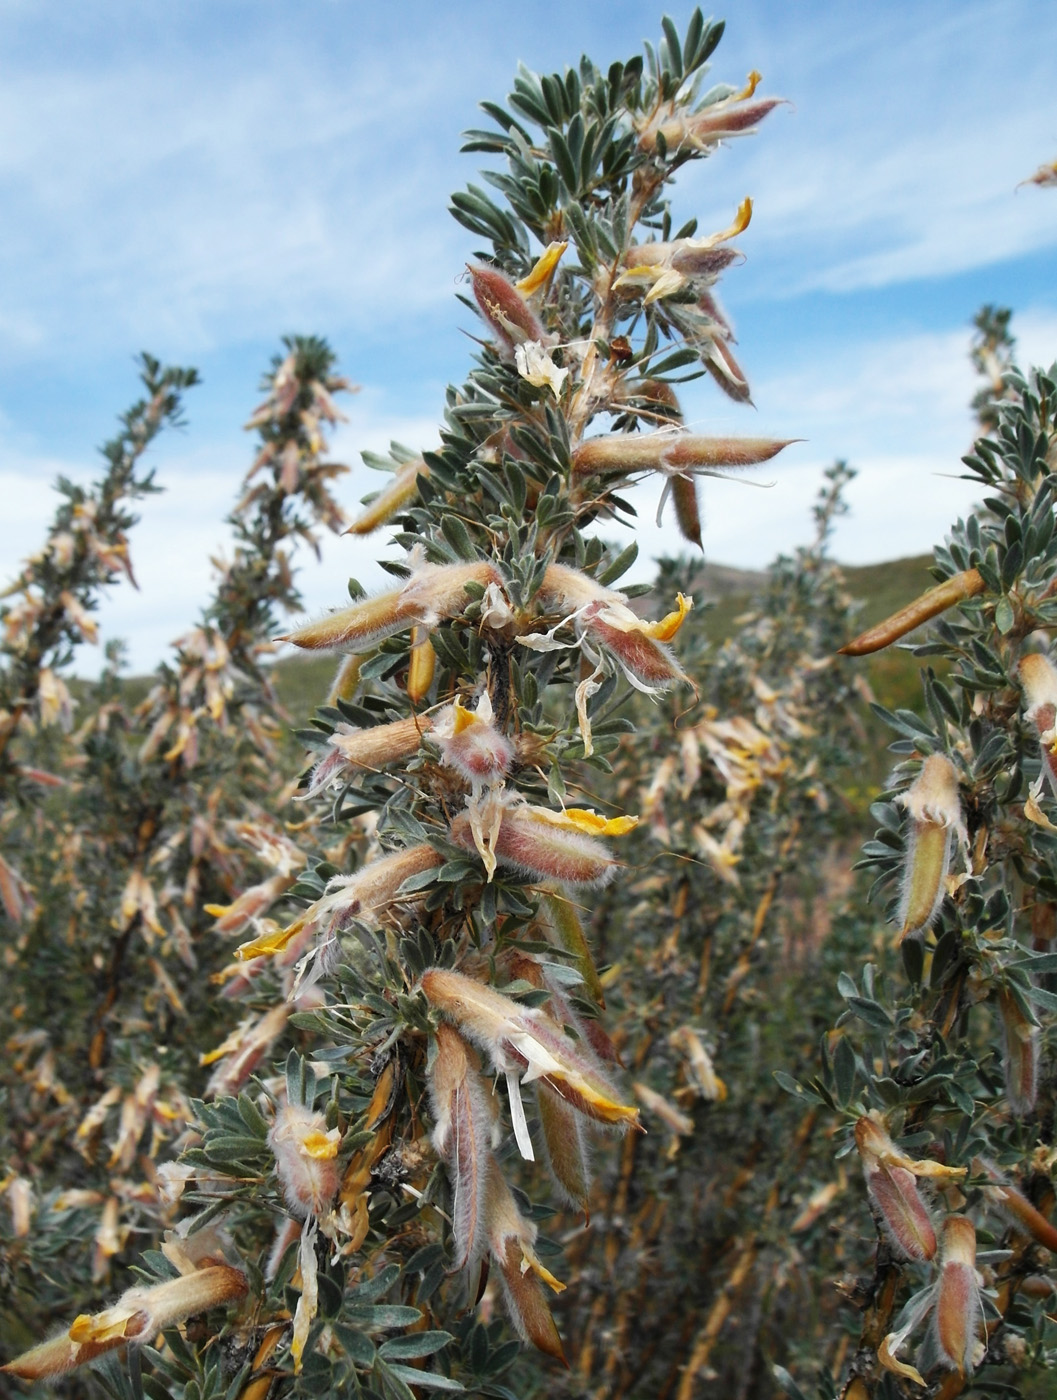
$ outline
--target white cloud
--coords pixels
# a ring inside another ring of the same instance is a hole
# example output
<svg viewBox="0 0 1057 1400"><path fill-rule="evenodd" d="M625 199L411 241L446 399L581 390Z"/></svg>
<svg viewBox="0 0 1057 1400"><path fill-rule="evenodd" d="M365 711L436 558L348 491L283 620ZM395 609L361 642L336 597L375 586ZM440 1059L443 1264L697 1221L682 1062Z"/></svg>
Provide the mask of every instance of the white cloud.
<svg viewBox="0 0 1057 1400"><path fill-rule="evenodd" d="M1043 190L1014 188L1057 148L1057 98L1048 77L1051 45L1057 34L1053 13L1010 0L988 1L951 8L819 6L812 23L765 27L755 38L769 91L783 91L795 106L776 110L757 135L687 173L679 199L698 209L707 202L710 226L736 195L750 190L757 198L756 220L744 240L755 296L775 297L814 291L846 292L965 272L1052 247L1057 240L1053 202Z"/></svg>

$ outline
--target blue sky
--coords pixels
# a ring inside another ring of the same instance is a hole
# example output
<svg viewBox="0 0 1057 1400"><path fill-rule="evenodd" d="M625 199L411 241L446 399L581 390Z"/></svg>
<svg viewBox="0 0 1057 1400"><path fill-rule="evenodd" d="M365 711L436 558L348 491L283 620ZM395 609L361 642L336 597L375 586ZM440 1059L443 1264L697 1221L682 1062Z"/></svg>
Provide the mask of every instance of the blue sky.
<svg viewBox="0 0 1057 1400"><path fill-rule="evenodd" d="M622 1L374 5L338 0L188 0L167 4L0 0L0 576L35 546L52 507L48 485L57 472L92 474L94 451L136 389L131 357L140 349L200 368L205 383L188 397L189 428L156 452L164 495L149 502L132 543L142 590L117 589L103 611L105 633L128 637L138 669L155 662L209 593L209 554L224 544L220 522L249 460L250 443L239 427L256 400L258 378L284 331L326 334L360 392L333 455L358 468L344 489L350 505L377 483L357 454L395 438L432 447L444 386L465 372L473 320L453 299L474 240L446 214L448 194L475 177L477 158L458 155L459 131L478 122L477 99L503 99L519 60L549 71L588 53L602 65L658 35L661 9ZM752 66L764 72L764 91L790 98L758 132L683 172L676 211L700 216L702 231L725 226L743 194L755 197L755 219L739 243L747 256L719 289L736 326L757 409L735 407L706 382L685 394L687 414L700 430L805 437L758 477L769 489L719 481L706 487L706 555L721 562L758 567L808 536L808 510L822 467L840 454L860 468L836 548L846 562L873 561L926 550L972 497L950 477L970 439L968 322L984 300L1010 304L1025 360L1057 357L1057 191L1014 187L1057 151L1057 90L1052 80L1057 7L1045 0L849 4L847 0L743 0L726 10L727 32L712 61L713 76L739 83ZM374 542L329 544L322 567L304 560L303 591L312 610L341 600L347 575L377 579ZM641 503L644 559L678 545L670 531L656 531L648 487ZM692 6L678 2L667 7L683 28Z"/></svg>

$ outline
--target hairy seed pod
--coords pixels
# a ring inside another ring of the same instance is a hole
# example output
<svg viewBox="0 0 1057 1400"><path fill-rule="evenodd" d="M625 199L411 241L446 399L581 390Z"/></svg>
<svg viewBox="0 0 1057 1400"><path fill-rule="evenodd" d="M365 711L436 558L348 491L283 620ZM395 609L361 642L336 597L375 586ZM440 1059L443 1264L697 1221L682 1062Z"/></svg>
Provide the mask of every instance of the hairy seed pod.
<svg viewBox="0 0 1057 1400"><path fill-rule="evenodd" d="M939 1250L939 1278L934 1313L935 1339L938 1353L947 1365L965 1375L972 1370L982 1346L977 1339L984 1321L976 1270L976 1233L972 1223L966 1216L950 1216L942 1226Z"/></svg>
<svg viewBox="0 0 1057 1400"><path fill-rule="evenodd" d="M925 760L918 778L898 799L906 809L910 819L901 903L899 911L900 939L909 933L928 928L938 914L945 892L945 886L955 834L965 839L957 770L946 756L934 753Z"/></svg>

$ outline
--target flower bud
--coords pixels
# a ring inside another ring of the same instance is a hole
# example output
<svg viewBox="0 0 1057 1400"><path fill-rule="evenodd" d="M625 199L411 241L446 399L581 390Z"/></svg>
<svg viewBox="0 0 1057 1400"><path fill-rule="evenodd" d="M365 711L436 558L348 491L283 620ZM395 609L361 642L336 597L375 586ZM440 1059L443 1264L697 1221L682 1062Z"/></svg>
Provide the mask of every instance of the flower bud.
<svg viewBox="0 0 1057 1400"><path fill-rule="evenodd" d="M973 1223L965 1216L951 1216L943 1224L939 1249L939 1279L934 1315L935 1339L939 1355L950 1367L964 1374L970 1373L984 1349L976 1337L984 1322L975 1265L976 1237Z"/></svg>
<svg viewBox="0 0 1057 1400"><path fill-rule="evenodd" d="M408 698L417 706L427 697L433 679L436 662L436 655L426 629L417 625L412 630L412 640L408 675L406 686Z"/></svg>
<svg viewBox="0 0 1057 1400"><path fill-rule="evenodd" d="M340 1131L335 1128L328 1132L324 1115L298 1104L288 1103L279 1109L268 1139L275 1158L276 1168L288 1206L299 1218L323 1213L331 1204L338 1190L339 1177L336 1159L340 1144Z"/></svg>
<svg viewBox="0 0 1057 1400"><path fill-rule="evenodd" d="M932 754L925 760L918 778L899 799L910 818L902 896L899 913L900 936L930 927L943 901L953 842L956 832L964 844L966 839L959 794L958 773L952 762L942 754Z"/></svg>
<svg viewBox="0 0 1057 1400"><path fill-rule="evenodd" d="M339 700L351 701L358 688L363 661L361 657L352 654L342 658L326 699L326 705L333 706Z"/></svg>

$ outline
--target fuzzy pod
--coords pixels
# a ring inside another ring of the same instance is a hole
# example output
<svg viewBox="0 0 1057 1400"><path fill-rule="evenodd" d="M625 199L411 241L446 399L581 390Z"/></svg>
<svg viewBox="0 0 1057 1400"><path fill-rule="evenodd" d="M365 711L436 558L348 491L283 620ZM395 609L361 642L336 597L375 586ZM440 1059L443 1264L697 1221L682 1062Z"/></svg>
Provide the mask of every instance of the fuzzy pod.
<svg viewBox="0 0 1057 1400"><path fill-rule="evenodd" d="M161 1331L210 1308L245 1297L249 1286L244 1272L228 1265L212 1263L179 1277L150 1287L136 1286L126 1291L115 1305L97 1314L79 1316L67 1331L5 1364L0 1370L31 1381L62 1374L129 1342L143 1345L153 1340Z"/></svg>
<svg viewBox="0 0 1057 1400"><path fill-rule="evenodd" d="M698 113L688 113L664 122L643 134L641 143L645 149L652 149L656 144L657 133L661 135L669 152L673 152L685 145L696 147L711 146L723 140L752 132L784 99L770 97L738 101L734 98L712 104Z"/></svg>
<svg viewBox="0 0 1057 1400"><path fill-rule="evenodd" d="M567 1104L591 1119L622 1128L638 1124L638 1109L620 1102L615 1088L601 1071L594 1054L542 1010L526 1007L480 982L451 970L433 968L424 973L419 986L431 1004L456 1024L460 1031L483 1049L498 1072L506 1074L514 1114L520 1101L519 1082L546 1079Z"/></svg>
<svg viewBox="0 0 1057 1400"><path fill-rule="evenodd" d="M531 878L584 887L606 885L620 867L603 844L571 823L564 823L548 809L523 804L509 807L503 812L498 835L492 848L499 862ZM462 813L451 823L450 834L453 841L467 850L476 850L469 815Z"/></svg>
<svg viewBox="0 0 1057 1400"><path fill-rule="evenodd" d="M957 768L944 754L934 754L926 758L918 778L897 800L904 806L910 819L902 892L899 910L900 937L930 927L939 912L945 893L945 885L955 836L965 839Z"/></svg>
<svg viewBox="0 0 1057 1400"><path fill-rule="evenodd" d="M765 438L716 438L682 433L658 432L646 434L610 434L588 439L575 449L572 457L573 473L579 475L633 472L647 470L706 474L728 468L748 467L768 461L794 441Z"/></svg>
<svg viewBox="0 0 1057 1400"><path fill-rule="evenodd" d="M537 1085L537 1107L545 1148L547 1164L560 1194L569 1206L587 1212L591 1178L585 1118L550 1084L542 1080Z"/></svg>
<svg viewBox="0 0 1057 1400"><path fill-rule="evenodd" d="M512 353L516 345L531 341L543 341L545 336L544 327L524 296L501 271L485 265L468 265L474 297L484 317L506 351Z"/></svg>
<svg viewBox="0 0 1057 1400"><path fill-rule="evenodd" d="M428 1087L434 1119L432 1143L447 1167L452 1193L452 1223L454 1243L453 1269L458 1270L478 1260L486 1246L485 1208L496 1123L493 1096L480 1077L478 1057L453 1027L443 1022L437 1027L427 1075Z"/></svg>
<svg viewBox="0 0 1057 1400"><path fill-rule="evenodd" d="M560 1338L540 1284L544 1282L555 1292L564 1291L564 1287L540 1262L535 1253L536 1226L522 1217L507 1185L493 1159L490 1172L487 1199L487 1227L489 1248L502 1282L505 1303L511 1320L522 1339L565 1365L565 1358Z"/></svg>
<svg viewBox="0 0 1057 1400"><path fill-rule="evenodd" d="M923 1262L934 1258L937 1248L937 1240L931 1214L917 1187L917 1178L926 1177L950 1181L964 1177L967 1169L953 1167L928 1159L913 1159L896 1147L877 1115L867 1113L856 1122L855 1139L862 1163L868 1194L879 1222L895 1250L905 1259Z"/></svg>
<svg viewBox="0 0 1057 1400"><path fill-rule="evenodd" d="M976 1268L976 1237L974 1225L966 1216L947 1217L942 1227L939 1249L939 1275L934 1312L934 1337L938 1354L949 1367L965 1375L971 1372L982 1348L978 1338L983 1329L984 1319Z"/></svg>

